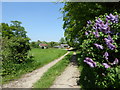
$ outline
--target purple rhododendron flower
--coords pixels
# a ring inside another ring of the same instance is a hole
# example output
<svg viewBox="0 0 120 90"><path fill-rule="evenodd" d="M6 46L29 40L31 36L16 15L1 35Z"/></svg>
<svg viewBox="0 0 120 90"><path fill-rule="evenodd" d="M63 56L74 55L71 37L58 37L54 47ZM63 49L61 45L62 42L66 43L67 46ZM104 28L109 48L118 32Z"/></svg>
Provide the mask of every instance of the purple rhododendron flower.
<svg viewBox="0 0 120 90"><path fill-rule="evenodd" d="M97 30L101 28L100 27L103 22L99 17L96 21L95 26L94 24L93 29Z"/></svg>
<svg viewBox="0 0 120 90"><path fill-rule="evenodd" d="M112 50L116 49L116 46L111 43L108 43L108 48Z"/></svg>
<svg viewBox="0 0 120 90"><path fill-rule="evenodd" d="M111 14L110 13L108 17L108 15L105 17L109 20L114 23L118 23L119 19L118 20L118 15L115 16Z"/></svg>
<svg viewBox="0 0 120 90"><path fill-rule="evenodd" d="M93 29L95 30L99 29L95 26L93 26Z"/></svg>
<svg viewBox="0 0 120 90"><path fill-rule="evenodd" d="M94 45L99 49L103 49L103 46L96 43Z"/></svg>
<svg viewBox="0 0 120 90"><path fill-rule="evenodd" d="M86 60L91 61L89 62L93 62L93 60L91 58L87 57L86 56Z"/></svg>
<svg viewBox="0 0 120 90"><path fill-rule="evenodd" d="M116 35L119 36L120 34L120 33L117 32Z"/></svg>
<svg viewBox="0 0 120 90"><path fill-rule="evenodd" d="M85 34L86 35L90 34L92 32L90 31L86 31Z"/></svg>
<svg viewBox="0 0 120 90"><path fill-rule="evenodd" d="M111 43L111 40L110 40L106 38L104 38L104 39L106 43L106 44Z"/></svg>
<svg viewBox="0 0 120 90"><path fill-rule="evenodd" d="M100 23L100 24L104 22L99 18L96 20L96 23Z"/></svg>
<svg viewBox="0 0 120 90"><path fill-rule="evenodd" d="M119 62L119 61L116 57L114 61L112 64L115 65L113 64L118 64Z"/></svg>
<svg viewBox="0 0 120 90"><path fill-rule="evenodd" d="M84 61L85 62L91 67L96 67L96 63L91 59L92 58L86 57Z"/></svg>
<svg viewBox="0 0 120 90"><path fill-rule="evenodd" d="M105 52L103 56L104 56L106 60L108 60L108 56L109 56L108 52Z"/></svg>
<svg viewBox="0 0 120 90"><path fill-rule="evenodd" d="M110 35L108 35L108 40L109 38L111 44L112 43L114 42Z"/></svg>
<svg viewBox="0 0 120 90"><path fill-rule="evenodd" d="M111 66L106 63L101 64L106 67L104 68L110 68Z"/></svg>
<svg viewBox="0 0 120 90"><path fill-rule="evenodd" d="M99 17L97 21L96 19L96 22L94 26L93 25L93 29L97 30L101 30L99 31L106 33L104 34L111 33L109 25L110 25L107 21L105 25L104 23Z"/></svg>
<svg viewBox="0 0 120 90"><path fill-rule="evenodd" d="M85 32L85 35L88 35L88 32Z"/></svg>
<svg viewBox="0 0 120 90"><path fill-rule="evenodd" d="M116 46L112 44L114 42L110 35L109 34L108 38L104 38L105 41L109 49L113 50L117 47Z"/></svg>
<svg viewBox="0 0 120 90"><path fill-rule="evenodd" d="M99 36L99 34L97 30L95 30L97 31L92 33L98 38Z"/></svg>
<svg viewBox="0 0 120 90"><path fill-rule="evenodd" d="M105 25L103 22L100 26L99 24L100 30L100 31L106 33L104 34L110 33L110 29L109 24L107 21Z"/></svg>

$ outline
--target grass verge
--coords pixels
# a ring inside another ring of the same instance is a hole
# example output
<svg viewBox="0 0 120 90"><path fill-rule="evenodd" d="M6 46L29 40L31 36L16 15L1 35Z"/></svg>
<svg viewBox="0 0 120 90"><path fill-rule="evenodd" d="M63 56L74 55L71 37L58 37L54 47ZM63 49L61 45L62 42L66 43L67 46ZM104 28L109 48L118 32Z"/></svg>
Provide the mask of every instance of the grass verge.
<svg viewBox="0 0 120 90"><path fill-rule="evenodd" d="M16 79L20 78L20 76L27 73L32 71L45 65L46 64L47 64L54 60L58 58L67 52L66 50L58 49L50 48L52 49L43 49L35 48L33 49L28 53L34 57L33 60L27 60L29 61L24 63L18 64L9 64L9 67L7 68L11 68L10 67L14 69L12 70L13 69L9 69L13 71L10 71L10 74L2 77L2 84L8 83L8 82L13 80Z"/></svg>
<svg viewBox="0 0 120 90"><path fill-rule="evenodd" d="M41 79L36 82L33 86L35 88L49 88L53 83L56 78L57 77L62 73L69 63L72 55L72 52L71 52L60 61L49 69L48 70L48 71L44 73L44 74L41 78Z"/></svg>

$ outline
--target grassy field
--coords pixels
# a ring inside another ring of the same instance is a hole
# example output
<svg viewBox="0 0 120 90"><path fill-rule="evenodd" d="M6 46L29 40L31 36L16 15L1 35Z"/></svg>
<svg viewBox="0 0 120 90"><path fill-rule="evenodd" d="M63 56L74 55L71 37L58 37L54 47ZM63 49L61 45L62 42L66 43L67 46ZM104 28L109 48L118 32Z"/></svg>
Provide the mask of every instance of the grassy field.
<svg viewBox="0 0 120 90"><path fill-rule="evenodd" d="M32 49L29 53L29 55L32 55L34 57L33 60L25 63L18 64L14 64L15 70L14 68L14 73L11 74L6 76L2 77L2 82L3 84L15 79L19 78L20 76L24 74L32 71L45 65L46 64L47 64L52 61L58 58L63 55L67 52L66 50L58 49L43 49L36 48Z"/></svg>
<svg viewBox="0 0 120 90"><path fill-rule="evenodd" d="M66 56L60 61L52 67L49 69L48 70L45 74L44 72L44 74L41 78L41 79L36 82L33 86L35 88L49 88L53 83L57 76L58 76L62 73L69 63L72 55L72 52L70 53Z"/></svg>
<svg viewBox="0 0 120 90"><path fill-rule="evenodd" d="M58 49L50 48L52 49L40 49L34 48L36 49L32 49L30 53L30 55L34 56L34 59L36 63L36 65L42 66L50 62L59 57L68 51L60 49Z"/></svg>

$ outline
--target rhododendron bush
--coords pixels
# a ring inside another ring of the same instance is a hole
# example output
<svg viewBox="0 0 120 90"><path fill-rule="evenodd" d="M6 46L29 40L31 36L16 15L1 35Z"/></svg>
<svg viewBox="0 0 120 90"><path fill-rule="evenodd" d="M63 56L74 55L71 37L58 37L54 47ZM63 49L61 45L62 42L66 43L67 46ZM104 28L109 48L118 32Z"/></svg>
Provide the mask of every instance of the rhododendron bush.
<svg viewBox="0 0 120 90"><path fill-rule="evenodd" d="M81 57L79 61L82 63L83 67L81 73L80 81L83 85L83 87L91 87L91 89L94 85L94 87L105 88L116 88L120 87L120 16L116 11L115 13L111 14L113 13L103 15L99 15L101 16L95 18L95 20L91 20L87 21L87 23L86 27L83 27L83 31L85 31L84 36L85 38L82 44L81 46L80 44L81 50Z"/></svg>

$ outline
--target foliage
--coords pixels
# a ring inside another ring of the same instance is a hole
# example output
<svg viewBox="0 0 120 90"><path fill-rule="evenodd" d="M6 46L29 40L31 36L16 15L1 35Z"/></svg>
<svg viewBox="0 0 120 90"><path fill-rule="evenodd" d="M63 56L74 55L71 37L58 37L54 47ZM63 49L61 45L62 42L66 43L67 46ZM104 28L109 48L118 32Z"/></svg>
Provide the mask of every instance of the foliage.
<svg viewBox="0 0 120 90"><path fill-rule="evenodd" d="M48 42L48 46L51 47L57 46L59 43L58 42L50 41L52 42Z"/></svg>
<svg viewBox="0 0 120 90"><path fill-rule="evenodd" d="M80 61L83 68L82 67L81 78L80 83L82 84L83 88L93 88L91 87L98 88L120 88L120 59L119 55L120 51L120 23L119 18L120 20L120 13L119 15L116 11L113 15L105 13L105 15L100 15L100 16L95 18L95 20L88 21L86 27L83 27L82 31L84 31L84 39L82 45L80 45L81 51L81 61ZM89 75L88 73L89 71ZM87 87L86 85L87 83Z"/></svg>
<svg viewBox="0 0 120 90"><path fill-rule="evenodd" d="M120 63L118 63L120 59L119 55L120 51L120 35L119 37L120 29L120 23L118 23L118 14L113 12L117 12L120 13L120 2L113 3L103 2L96 2L92 3L88 2L82 3L84 2L66 2L62 10L63 15L63 19L64 23L63 27L65 31L65 33L64 34L68 44L73 47L79 49L81 53L80 52L80 57L79 61L81 66L81 73L80 82L84 89L85 88L93 88L97 87L102 88L108 88L108 87L112 88L116 88L120 86L119 70L119 65ZM112 14L108 15L107 13L113 13L113 16ZM86 26L86 22L88 23ZM101 15L104 14L106 15ZM100 19L97 18L99 17ZM90 20L92 21L87 21ZM94 19L95 17L95 21Z"/></svg>
<svg viewBox="0 0 120 90"><path fill-rule="evenodd" d="M12 23L11 25L5 24L7 23L3 23L1 24L2 30L2 41L3 39L2 46L2 59L3 57L2 64L2 76L4 76L8 75L12 73L16 73L14 71L16 68L14 64L18 64L26 62L29 60L28 57L28 51L30 50L29 41L30 39L27 37L26 32L24 28L24 27L21 26L21 22L17 21L11 21Z"/></svg>
<svg viewBox="0 0 120 90"><path fill-rule="evenodd" d="M61 44L65 44L66 42L65 38L63 37L62 37L59 42Z"/></svg>
<svg viewBox="0 0 120 90"><path fill-rule="evenodd" d="M39 48L39 44L42 42L37 42L34 41L30 42L31 49L32 48Z"/></svg>
<svg viewBox="0 0 120 90"><path fill-rule="evenodd" d="M62 10L63 15L63 19L64 23L63 27L65 31L64 35L66 39L68 44L71 46L76 47L74 48L79 48L79 45L83 42L84 38L83 39L84 31L82 31L82 28L86 25L86 21L89 20L93 20L94 18L95 17L100 15L106 13L106 12L111 13L115 11L116 11L120 12L120 4L119 6L120 2L113 3L112 1L112 3L106 2L108 3L104 2L98 2L100 3L96 2L66 2Z"/></svg>

